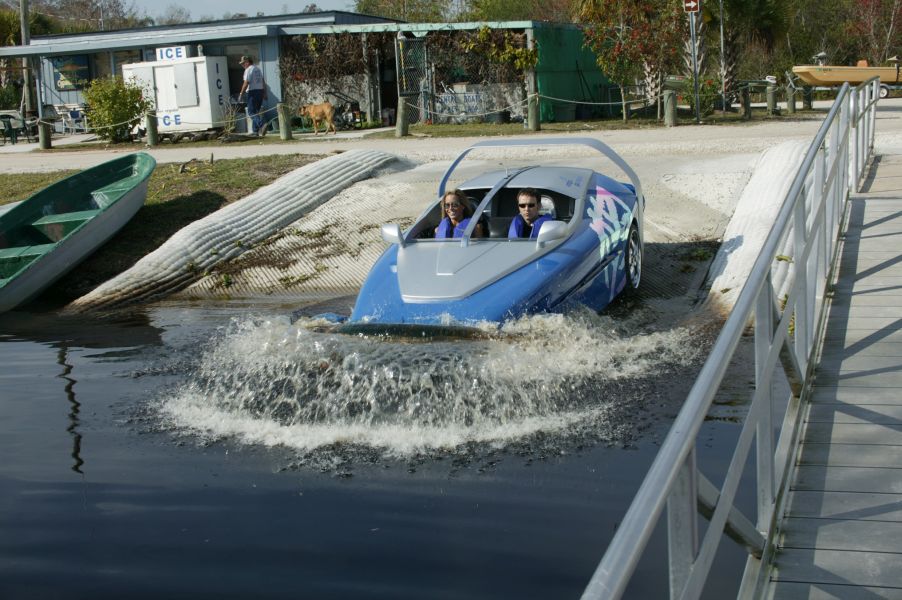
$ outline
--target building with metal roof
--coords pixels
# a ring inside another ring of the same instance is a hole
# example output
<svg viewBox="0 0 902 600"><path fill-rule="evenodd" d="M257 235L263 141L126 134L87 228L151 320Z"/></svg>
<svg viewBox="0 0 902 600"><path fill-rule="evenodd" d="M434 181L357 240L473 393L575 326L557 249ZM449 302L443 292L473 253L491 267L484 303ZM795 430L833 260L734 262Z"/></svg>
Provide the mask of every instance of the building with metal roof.
<svg viewBox="0 0 902 600"><path fill-rule="evenodd" d="M160 48L182 48L190 57L201 54L228 57L230 89L237 91L240 87L243 69L238 62L242 55L251 55L263 70L270 96L277 102L282 97L278 70L279 38L287 34L283 28L301 29L308 27L339 26L366 23L395 23L389 19L339 11L256 17L217 21L70 34L63 34L33 37L29 46L0 47L0 57L34 57L40 59L40 68L36 70L41 105L82 104L81 88L92 79L121 73L121 64L156 60L156 51Z"/></svg>
<svg viewBox="0 0 902 600"><path fill-rule="evenodd" d="M464 23L411 23L341 11L254 17L230 20L35 37L28 46L0 47L0 58L29 57L40 61L40 67L35 69L40 105L75 105L83 102L82 88L93 79L121 73L123 64L159 60L164 52L184 57L205 56L227 57L229 87L234 94L241 87L243 69L238 61L242 55L252 56L264 72L270 107L281 101L294 105L319 101L327 87L312 87L305 85L312 77L303 59L304 47L312 40L348 35L358 37L365 49L368 40L382 43L363 73L348 66L348 80L358 81L343 91L356 99L363 111L373 119L398 106L398 71L413 68L397 62L395 40L423 41L458 32L476 32L483 29L512 33L538 49L539 58L531 88L547 96L578 100L600 98L599 88L607 83L595 64L593 54L582 47L582 33L576 25L528 21ZM419 101L422 107L434 102L436 93L467 89L450 76L443 80L429 79L434 68L425 50L416 59L421 63L418 84L425 95ZM512 112L522 111L527 76L521 71L516 81L506 83L517 92ZM542 120L553 120L562 116L551 103L544 102ZM287 60L286 52L301 49L293 61ZM486 111L484 99L475 110ZM481 92L470 93L471 99L480 97ZM346 65L336 64L333 69L341 70ZM329 85L339 85L334 78Z"/></svg>

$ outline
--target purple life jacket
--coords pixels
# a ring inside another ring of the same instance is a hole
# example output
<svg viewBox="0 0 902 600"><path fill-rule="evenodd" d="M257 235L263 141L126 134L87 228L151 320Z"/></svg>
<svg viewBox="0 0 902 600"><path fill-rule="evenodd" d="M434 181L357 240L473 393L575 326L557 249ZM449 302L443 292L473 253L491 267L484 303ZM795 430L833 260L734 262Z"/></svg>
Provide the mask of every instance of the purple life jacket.
<svg viewBox="0 0 902 600"><path fill-rule="evenodd" d="M509 228L508 237L511 238L521 238L525 237L524 232L528 226L521 215L517 215L513 220ZM541 226L544 222L553 221L552 217L548 215L541 215L533 222L530 235L528 236L531 240L537 238Z"/></svg>
<svg viewBox="0 0 902 600"><path fill-rule="evenodd" d="M459 222L456 227L451 224L450 218L446 217L439 224L436 234L436 239L461 238L463 235L470 221L470 218L466 218Z"/></svg>

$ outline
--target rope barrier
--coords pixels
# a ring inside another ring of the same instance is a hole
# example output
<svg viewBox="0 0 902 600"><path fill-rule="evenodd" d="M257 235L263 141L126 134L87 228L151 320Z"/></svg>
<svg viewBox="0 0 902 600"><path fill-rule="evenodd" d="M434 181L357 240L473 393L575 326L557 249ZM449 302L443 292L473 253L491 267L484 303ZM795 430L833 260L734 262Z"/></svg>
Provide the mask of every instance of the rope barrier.
<svg viewBox="0 0 902 600"><path fill-rule="evenodd" d="M129 119L116 123L100 126L91 127L86 125L84 127L84 133L95 133L101 130L112 129L126 125L130 125L137 118L140 122L141 116L137 115ZM237 122L239 118L207 122L199 122L180 120L180 125L188 125L211 126L214 128ZM54 125L57 121L44 118L33 121L29 124L40 125L38 124ZM268 108L247 116L245 118L253 118L256 116L262 116L265 118L266 113L275 110L275 108ZM172 113L160 113L151 111L146 113L146 116L152 116L158 118ZM278 117L274 117L266 123L272 122ZM90 115L82 112L86 118Z"/></svg>
<svg viewBox="0 0 902 600"><path fill-rule="evenodd" d="M475 112L448 113L432 110L427 107L424 108L424 112L428 115L453 118L468 117L483 117L519 107L528 102L528 98L519 102L502 107L491 111L479 113ZM404 104L409 107L420 110L420 106L404 100Z"/></svg>
<svg viewBox="0 0 902 600"><path fill-rule="evenodd" d="M469 112L449 113L431 109L427 107L422 107L416 104L404 100L405 105L416 110L422 110L427 115L452 118L459 118L464 117L469 118L482 117L521 107L527 104L531 98L537 98L559 103L576 104L595 106L621 106L622 102L598 102L578 100L570 100L536 93L534 94L527 94L526 98L518 102L507 105L490 111L480 112ZM642 102L649 102L663 99L663 94L642 98L627 100L627 104ZM443 94L437 94L434 96L440 96Z"/></svg>
<svg viewBox="0 0 902 600"><path fill-rule="evenodd" d="M427 118L481 118L507 111L521 109L529 103L532 98L557 103L603 107L608 106L621 106L624 102L599 102L561 98L533 92L521 100L495 109L482 112L459 112L453 113L430 109L408 101L402 100L409 108L423 111ZM235 117L221 120L200 122L180 120L178 125L195 125L216 128L232 125L239 120L236 113ZM746 90L752 91L778 85L766 81L756 82L746 81L728 92L732 96ZM127 120L98 127L84 126L84 133L96 133L101 130L130 125L137 117L133 117ZM652 103L663 100L665 94L661 94L626 100L626 104L645 103ZM274 106L242 117L252 119L258 116L266 118L266 114L276 110ZM54 125L57 121L44 118L25 124L28 125ZM150 111L145 115L160 118L172 113L167 112L161 113ZM267 126L279 117L275 116L266 121ZM450 92L446 94L432 94L436 97L456 93ZM82 110L85 118L90 116Z"/></svg>
<svg viewBox="0 0 902 600"><path fill-rule="evenodd" d="M495 109L482 112L473 112L465 111L453 113L430 109L429 107L403 100L406 106L421 111L426 118L478 118L517 108L521 108L529 102L532 97L556 103L603 107L612 106L621 107L624 101L614 101L606 102L579 100L563 98L542 94L527 94L526 99ZM747 81L727 91L728 96L736 96L746 89L753 93L759 89L762 94L763 88L772 87L783 87L767 81L755 82ZM664 92L658 94L626 100L626 104L663 102ZM455 92L447 92L443 94L431 94L427 92L422 92L423 95L431 95L436 98L450 94L455 94ZM722 94L718 89L717 98ZM442 105L447 105L445 101L440 101Z"/></svg>
<svg viewBox="0 0 902 600"><path fill-rule="evenodd" d="M223 126L233 123L236 123L239 119L236 112L235 118L216 121L207 121L199 122L180 120L180 124L189 125L208 125L212 127ZM252 114L246 114L245 117L239 117L253 119L254 117L259 116L266 118L266 113L276 110L275 107L260 110L259 112ZM160 118L159 114L152 112L148 112L148 116L154 116ZM277 117L272 117L268 122L274 121ZM164 116L172 113L161 113Z"/></svg>

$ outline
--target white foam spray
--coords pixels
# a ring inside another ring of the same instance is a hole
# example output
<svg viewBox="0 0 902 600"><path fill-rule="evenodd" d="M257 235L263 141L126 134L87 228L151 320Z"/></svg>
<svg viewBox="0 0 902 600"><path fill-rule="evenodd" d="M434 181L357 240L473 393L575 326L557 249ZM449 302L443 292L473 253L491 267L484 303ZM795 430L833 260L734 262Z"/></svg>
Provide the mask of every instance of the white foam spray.
<svg viewBox="0 0 902 600"><path fill-rule="evenodd" d="M697 334L689 328L653 329L654 316L646 308L617 319L584 311L573 314L530 316L505 324L492 339L418 342L402 339L349 336L323 330L323 323L305 318L292 324L286 319L236 319L219 338L212 341L186 382L162 399L160 411L173 428L213 439L232 438L248 444L277 445L304 452L336 444L362 445L396 457L449 448L472 442L503 446L539 432L553 434L578 426L589 426L599 438L615 438L631 405L640 406L639 392L619 384L654 377L692 363L703 346L692 340Z"/></svg>

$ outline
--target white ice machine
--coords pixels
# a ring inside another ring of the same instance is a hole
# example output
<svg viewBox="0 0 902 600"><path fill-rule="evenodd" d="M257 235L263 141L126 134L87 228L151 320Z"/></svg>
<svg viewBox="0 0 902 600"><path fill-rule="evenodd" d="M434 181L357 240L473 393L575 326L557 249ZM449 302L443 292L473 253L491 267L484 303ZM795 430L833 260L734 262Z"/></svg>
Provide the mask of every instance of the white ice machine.
<svg viewBox="0 0 902 600"><path fill-rule="evenodd" d="M198 131L222 127L230 95L226 57L202 56L200 57L127 64L122 66L123 79L135 81L146 90L152 90L158 120L158 131L162 134L175 132Z"/></svg>

